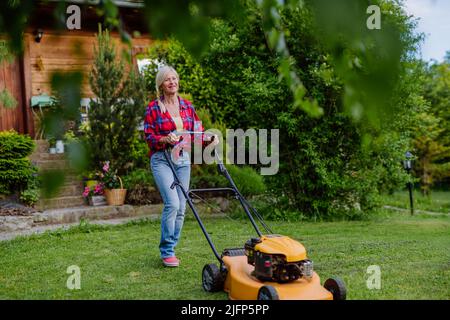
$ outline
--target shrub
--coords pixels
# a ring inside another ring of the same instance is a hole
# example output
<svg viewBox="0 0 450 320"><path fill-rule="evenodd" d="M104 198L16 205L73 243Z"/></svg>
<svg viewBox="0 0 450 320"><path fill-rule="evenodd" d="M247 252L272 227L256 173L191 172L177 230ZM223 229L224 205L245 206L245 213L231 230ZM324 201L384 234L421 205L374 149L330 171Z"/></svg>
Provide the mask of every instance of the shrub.
<svg viewBox="0 0 450 320"><path fill-rule="evenodd" d="M148 155L149 150L147 143L143 137L136 135L131 144L129 149L130 157L130 161L133 165L129 168L132 170L139 168L142 169L148 169L150 163Z"/></svg>
<svg viewBox="0 0 450 320"><path fill-rule="evenodd" d="M0 132L0 159L12 159L23 158L28 156L34 151L35 145L33 141L30 137L25 135L21 135L11 129L10 131L4 131Z"/></svg>
<svg viewBox="0 0 450 320"><path fill-rule="evenodd" d="M265 192L266 188L262 176L257 173L253 168L246 166L241 167L234 165L226 165L227 170L241 193L245 196L257 195ZM193 166L191 177L191 189L224 187L228 187L231 185L224 176L218 172L217 165L201 165L197 166Z"/></svg>
<svg viewBox="0 0 450 320"><path fill-rule="evenodd" d="M13 131L9 131L7 132L0 132L0 193L6 194L10 194L24 190L28 185L32 178L32 177L36 170L27 157L34 149L35 145L32 139L28 136L19 134Z"/></svg>
<svg viewBox="0 0 450 320"><path fill-rule="evenodd" d="M158 192L155 187L155 185L152 174L148 169L135 169L127 175L123 177L124 186L127 190L126 202L130 204L137 205L145 205L157 202L161 200Z"/></svg>
<svg viewBox="0 0 450 320"><path fill-rule="evenodd" d="M264 181L262 176L257 173L254 169L248 166L243 166L241 167L233 165L227 165L226 168L239 190L244 196L248 196L261 194L265 192L266 188Z"/></svg>
<svg viewBox="0 0 450 320"><path fill-rule="evenodd" d="M33 174L31 179L29 180L27 188L20 193L20 200L25 204L29 206L32 206L39 200L40 196L40 181L39 177L35 174Z"/></svg>

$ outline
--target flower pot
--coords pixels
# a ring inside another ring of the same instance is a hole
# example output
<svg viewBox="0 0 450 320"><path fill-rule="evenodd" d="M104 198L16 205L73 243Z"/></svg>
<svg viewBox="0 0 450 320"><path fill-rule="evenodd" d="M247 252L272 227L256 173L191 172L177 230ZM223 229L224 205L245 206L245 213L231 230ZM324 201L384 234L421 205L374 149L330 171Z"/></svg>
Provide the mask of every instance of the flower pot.
<svg viewBox="0 0 450 320"><path fill-rule="evenodd" d="M57 140L56 143L56 153L61 154L59 153L64 153L64 144L62 140Z"/></svg>
<svg viewBox="0 0 450 320"><path fill-rule="evenodd" d="M124 204L126 195L127 189L105 189L105 195L108 205L122 205Z"/></svg>
<svg viewBox="0 0 450 320"><path fill-rule="evenodd" d="M107 204L107 202L105 196L92 196L88 198L89 202L89 205L94 206L108 205Z"/></svg>

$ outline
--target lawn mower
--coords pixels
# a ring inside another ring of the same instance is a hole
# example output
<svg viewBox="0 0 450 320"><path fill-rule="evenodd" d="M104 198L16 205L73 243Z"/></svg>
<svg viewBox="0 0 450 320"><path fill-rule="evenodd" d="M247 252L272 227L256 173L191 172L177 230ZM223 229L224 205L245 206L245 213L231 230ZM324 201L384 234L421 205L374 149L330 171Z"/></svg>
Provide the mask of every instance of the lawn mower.
<svg viewBox="0 0 450 320"><path fill-rule="evenodd" d="M174 168L169 150L165 150L165 156L174 175L174 181L170 188L180 187L215 256L218 261L218 265L213 263L206 264L202 271L202 285L205 291L209 292L226 291L231 300L346 300L346 289L344 283L340 278L334 277L326 280L322 287L319 277L313 268L313 263L307 256L305 247L300 243L286 236L274 234L257 211L242 195L215 151L219 172L227 179L231 187L184 190ZM238 199L258 236L249 239L242 247L225 249L219 254L194 205L191 196L206 192L231 192ZM266 231L263 235L256 222L254 215Z"/></svg>

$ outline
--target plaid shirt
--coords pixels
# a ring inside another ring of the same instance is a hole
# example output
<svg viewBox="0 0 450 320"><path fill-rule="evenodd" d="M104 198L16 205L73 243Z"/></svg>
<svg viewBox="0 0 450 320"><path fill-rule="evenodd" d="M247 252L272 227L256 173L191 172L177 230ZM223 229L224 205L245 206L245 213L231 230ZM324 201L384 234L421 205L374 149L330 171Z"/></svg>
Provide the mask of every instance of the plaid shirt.
<svg viewBox="0 0 450 320"><path fill-rule="evenodd" d="M170 112L162 113L158 105L157 100L153 100L148 106L145 113L144 124L144 130L145 138L149 147L149 158L154 153L165 149L172 145L168 144L160 144L159 142L161 138L176 130L176 125L169 113ZM185 99L179 97L180 113L183 123L184 130L189 131L204 131L201 121L197 115L191 102ZM200 137L197 135L192 135L191 140L195 142L201 141L204 146L204 136ZM184 139L182 139L176 144L183 143Z"/></svg>

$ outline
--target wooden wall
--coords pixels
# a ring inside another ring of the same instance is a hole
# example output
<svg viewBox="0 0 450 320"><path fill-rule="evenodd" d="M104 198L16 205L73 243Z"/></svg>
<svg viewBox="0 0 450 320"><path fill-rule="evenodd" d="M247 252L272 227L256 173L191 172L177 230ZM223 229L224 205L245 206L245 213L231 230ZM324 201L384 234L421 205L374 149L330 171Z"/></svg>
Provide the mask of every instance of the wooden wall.
<svg viewBox="0 0 450 320"><path fill-rule="evenodd" d="M62 34L58 34L44 31L43 39L38 43L31 39L28 41L29 47L29 57L31 73L31 91L32 95L38 95L42 93L51 94L51 76L53 72L58 71L66 72L83 71L82 97L93 97L93 94L89 87L89 72L92 70L94 57L94 46L96 42L95 34L87 32L67 32ZM134 55L142 50L152 42L147 38L136 38L132 40L133 50L130 54ZM113 35L113 40L119 53L127 47L120 42L118 35Z"/></svg>

